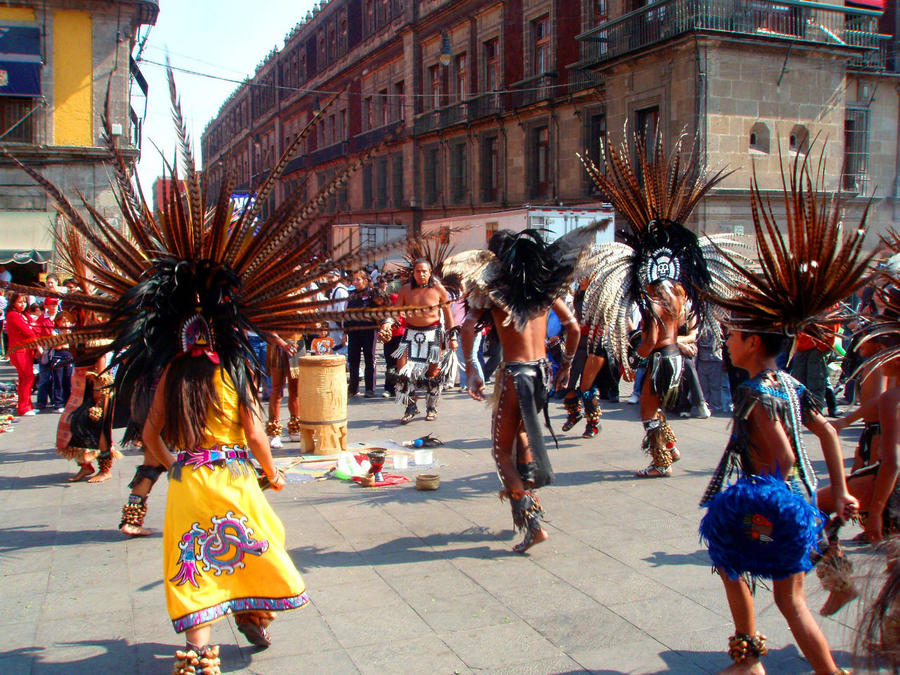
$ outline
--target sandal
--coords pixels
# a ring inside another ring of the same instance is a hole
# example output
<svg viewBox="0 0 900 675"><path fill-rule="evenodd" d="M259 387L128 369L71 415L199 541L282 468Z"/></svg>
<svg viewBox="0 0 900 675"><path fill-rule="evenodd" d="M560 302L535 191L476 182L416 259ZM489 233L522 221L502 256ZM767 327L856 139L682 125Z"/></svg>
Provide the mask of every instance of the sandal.
<svg viewBox="0 0 900 675"><path fill-rule="evenodd" d="M437 412L435 408L428 408L426 412L425 421L434 421L436 418Z"/></svg>
<svg viewBox="0 0 900 675"><path fill-rule="evenodd" d="M271 637L265 627L249 620L236 621L238 630L243 634L252 645L261 648L266 648L271 645Z"/></svg>
<svg viewBox="0 0 900 675"><path fill-rule="evenodd" d="M401 424L405 425L412 421L419 411L415 404L412 404L406 408L405 414L401 417L400 422Z"/></svg>
<svg viewBox="0 0 900 675"><path fill-rule="evenodd" d="M651 463L646 468L639 470L635 473L635 476L641 478L650 478L669 477L671 474L671 467L661 468Z"/></svg>

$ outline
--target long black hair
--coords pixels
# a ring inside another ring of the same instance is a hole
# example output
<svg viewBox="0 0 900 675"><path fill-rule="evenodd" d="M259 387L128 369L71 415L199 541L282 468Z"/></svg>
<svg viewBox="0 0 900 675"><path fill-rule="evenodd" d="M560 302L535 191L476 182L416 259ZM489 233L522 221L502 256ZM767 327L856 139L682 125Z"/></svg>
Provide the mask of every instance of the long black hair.
<svg viewBox="0 0 900 675"><path fill-rule="evenodd" d="M204 355L194 356L187 354L180 354L172 360L166 371L164 387L166 405L161 435L165 443L170 447L189 450L200 447L207 425L207 417L210 406L214 406L221 412L222 406L215 385L214 377L224 377L224 372L220 373L220 368Z"/></svg>

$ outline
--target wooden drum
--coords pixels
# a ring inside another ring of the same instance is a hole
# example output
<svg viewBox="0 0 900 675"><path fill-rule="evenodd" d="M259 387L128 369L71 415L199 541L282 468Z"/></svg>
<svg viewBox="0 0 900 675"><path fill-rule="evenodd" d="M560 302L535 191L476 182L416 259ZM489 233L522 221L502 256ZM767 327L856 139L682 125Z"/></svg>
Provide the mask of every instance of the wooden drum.
<svg viewBox="0 0 900 675"><path fill-rule="evenodd" d="M297 361L299 380L301 451L305 454L334 454L347 449L347 387L345 357L341 355L310 355L300 357Z"/></svg>

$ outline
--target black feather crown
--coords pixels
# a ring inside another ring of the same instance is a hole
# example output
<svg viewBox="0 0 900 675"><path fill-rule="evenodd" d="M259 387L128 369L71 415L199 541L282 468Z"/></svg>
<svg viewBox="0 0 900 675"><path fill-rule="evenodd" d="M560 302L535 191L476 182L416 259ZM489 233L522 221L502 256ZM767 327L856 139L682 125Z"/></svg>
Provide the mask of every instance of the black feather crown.
<svg viewBox="0 0 900 675"><path fill-rule="evenodd" d="M603 172L587 158L579 156L596 185L628 223L630 229L619 234L635 252L629 277L630 295L646 310L649 306L646 286L662 281L681 283L692 302L693 309L702 317L705 308L697 290L709 284L710 275L696 235L684 225L701 199L716 185L731 173L724 170L708 175L701 170L697 137L693 142L684 161L682 149L685 136L681 136L669 152L665 152L661 130L657 129L650 148L642 134L629 134L626 128L619 148L606 139L602 146L604 165Z"/></svg>
<svg viewBox="0 0 900 675"><path fill-rule="evenodd" d="M847 318L839 308L839 303L857 290L868 278L867 269L876 252L864 253L865 223L869 207L868 203L857 226L845 232L841 220L840 194L829 195L824 190L825 166L824 148L814 169L809 154L797 154L786 172L782 159L782 196L785 214L783 227L779 227L771 202L762 194L754 167L751 189L751 210L757 245L759 269L733 259L731 263L740 275L737 295L729 297L709 294L707 298L732 314L728 322L734 329L750 332L778 333L791 337L802 331L819 340L829 341L834 337L827 325Z"/></svg>

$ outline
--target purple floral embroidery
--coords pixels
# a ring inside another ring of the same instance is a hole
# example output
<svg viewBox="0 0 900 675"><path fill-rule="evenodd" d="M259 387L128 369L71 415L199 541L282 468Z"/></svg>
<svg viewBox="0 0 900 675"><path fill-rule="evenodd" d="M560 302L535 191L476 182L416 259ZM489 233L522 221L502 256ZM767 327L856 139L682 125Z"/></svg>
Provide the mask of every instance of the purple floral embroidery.
<svg viewBox="0 0 900 675"><path fill-rule="evenodd" d="M199 575L198 564L203 562L203 571L208 573L211 569L217 576L223 573L233 574L236 569L245 567L244 558L245 554L260 556L269 548L266 540L257 541L252 538L253 531L245 525L249 519L245 516L237 517L230 511L223 517L212 517L212 527L208 531L200 528L198 523L194 523L189 531L183 535L178 545L181 552L178 562L180 570L169 580L178 586L188 583L199 588Z"/></svg>

